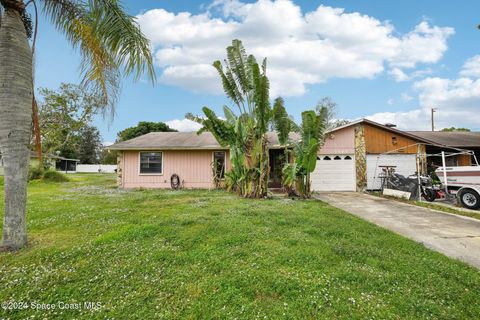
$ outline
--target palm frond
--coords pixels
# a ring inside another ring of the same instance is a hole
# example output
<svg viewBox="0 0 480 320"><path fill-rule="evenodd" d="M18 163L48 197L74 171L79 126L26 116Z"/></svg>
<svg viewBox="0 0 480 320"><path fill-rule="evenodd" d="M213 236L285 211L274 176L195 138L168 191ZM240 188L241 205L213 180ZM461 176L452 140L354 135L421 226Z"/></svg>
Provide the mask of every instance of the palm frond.
<svg viewBox="0 0 480 320"><path fill-rule="evenodd" d="M79 49L81 56L81 71L83 75L82 84L97 92L103 99L104 107L108 107L113 114L119 91L120 69L125 76L134 73L136 80L145 71L152 81L155 82L155 74L148 41L142 34L133 18L125 13L117 0L89 0L88 2L71 0L43 0L43 11L48 16L59 31L63 33L76 49Z"/></svg>
<svg viewBox="0 0 480 320"><path fill-rule="evenodd" d="M133 16L128 15L117 0L89 0L89 9L90 17L95 27L96 34L108 50L113 54L115 62L123 67L123 71L127 75L133 74L137 80L145 72L154 83L156 78L148 39L143 34Z"/></svg>

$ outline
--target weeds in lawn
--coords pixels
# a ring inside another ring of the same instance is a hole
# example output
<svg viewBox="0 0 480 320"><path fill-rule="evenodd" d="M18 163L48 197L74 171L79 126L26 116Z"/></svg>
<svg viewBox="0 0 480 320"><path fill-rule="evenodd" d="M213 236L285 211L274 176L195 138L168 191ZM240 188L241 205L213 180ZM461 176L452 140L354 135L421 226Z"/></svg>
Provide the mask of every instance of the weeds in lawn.
<svg viewBox="0 0 480 320"><path fill-rule="evenodd" d="M117 190L113 175L76 174L66 183L30 183L29 188L28 223L30 245L17 253L0 253L0 301L33 301L45 303L94 301L102 303L99 309L40 311L31 310L0 310L0 318L17 319L34 318L119 319L182 319L186 318L245 319L365 319L476 319L480 313L480 273L471 267L425 248L419 244L368 223L319 201L296 201L285 199L243 199L224 191L190 190Z"/></svg>

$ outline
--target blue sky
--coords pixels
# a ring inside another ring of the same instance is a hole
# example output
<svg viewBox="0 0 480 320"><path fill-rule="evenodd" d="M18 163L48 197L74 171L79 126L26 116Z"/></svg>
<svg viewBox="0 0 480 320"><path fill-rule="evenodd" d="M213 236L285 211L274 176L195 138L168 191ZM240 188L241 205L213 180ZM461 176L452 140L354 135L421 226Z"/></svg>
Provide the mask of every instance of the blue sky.
<svg viewBox="0 0 480 320"><path fill-rule="evenodd" d="M201 107L206 105L220 111L222 106L228 103L221 91L217 77L209 65L214 59L223 58L225 46L235 37L243 40L248 52L254 53L259 59L267 56L269 63L268 73L272 83L272 94L284 96L289 111L297 120L302 110L313 107L322 97L329 96L338 103L338 118L353 119L367 117L380 122L394 122L402 129L429 130L429 107L437 107L437 127L464 126L476 130L480 130L480 47L480 31L475 26L480 23L480 3L476 1L307 1L241 1L237 0L195 1L123 1L130 14L137 16L142 29L152 42L159 82L154 86L144 81L124 80L115 118L111 121L99 117L95 122L101 131L104 141L114 141L118 131L141 121L173 121L172 125L184 130L195 129L193 125L183 120L186 112L201 113ZM39 26L39 35L36 60L36 86L54 89L62 82L79 83L79 56L48 21L41 19Z"/></svg>

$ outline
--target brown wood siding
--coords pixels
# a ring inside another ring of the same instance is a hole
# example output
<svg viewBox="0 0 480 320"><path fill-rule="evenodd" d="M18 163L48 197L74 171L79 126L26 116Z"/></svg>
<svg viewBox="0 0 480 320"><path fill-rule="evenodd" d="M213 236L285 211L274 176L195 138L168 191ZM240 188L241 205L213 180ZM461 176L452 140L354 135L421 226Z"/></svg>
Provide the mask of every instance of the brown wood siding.
<svg viewBox="0 0 480 320"><path fill-rule="evenodd" d="M368 154L379 154L390 151L396 150L400 148L410 146L410 147L400 150L396 153L407 154L416 154L418 149L417 145L414 145L418 142L402 135L387 131L365 124L364 125L366 152Z"/></svg>
<svg viewBox="0 0 480 320"><path fill-rule="evenodd" d="M459 155L457 159L458 159L458 166L471 166L472 162L471 155Z"/></svg>

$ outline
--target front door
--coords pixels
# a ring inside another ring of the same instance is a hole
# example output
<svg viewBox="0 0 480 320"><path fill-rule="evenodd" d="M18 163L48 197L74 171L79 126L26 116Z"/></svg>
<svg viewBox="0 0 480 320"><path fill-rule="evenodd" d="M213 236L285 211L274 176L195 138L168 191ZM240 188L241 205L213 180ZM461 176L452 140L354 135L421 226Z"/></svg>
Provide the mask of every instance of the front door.
<svg viewBox="0 0 480 320"><path fill-rule="evenodd" d="M270 171L268 187L271 188L282 188L282 169L285 163L285 157L283 149L269 149L269 155Z"/></svg>

